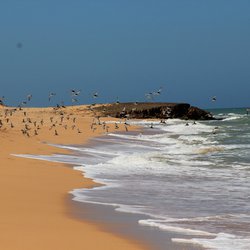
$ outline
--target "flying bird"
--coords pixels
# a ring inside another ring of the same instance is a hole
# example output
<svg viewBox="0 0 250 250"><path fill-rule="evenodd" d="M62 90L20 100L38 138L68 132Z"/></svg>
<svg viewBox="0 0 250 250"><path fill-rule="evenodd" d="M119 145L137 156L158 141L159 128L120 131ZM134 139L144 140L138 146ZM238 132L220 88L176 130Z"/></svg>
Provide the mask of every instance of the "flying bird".
<svg viewBox="0 0 250 250"><path fill-rule="evenodd" d="M55 96L57 94L55 93L50 93L49 96L49 100L50 102L51 98Z"/></svg>
<svg viewBox="0 0 250 250"><path fill-rule="evenodd" d="M116 103L116 104L120 104L119 98L117 96Z"/></svg>
<svg viewBox="0 0 250 250"><path fill-rule="evenodd" d="M32 94L28 94L30 95L27 95L27 100L30 101L31 101L32 97Z"/></svg>
<svg viewBox="0 0 250 250"><path fill-rule="evenodd" d="M213 96L211 99L213 102L217 100L216 96Z"/></svg>
<svg viewBox="0 0 250 250"><path fill-rule="evenodd" d="M75 98L73 98L71 99L72 103L78 102L79 101Z"/></svg>
<svg viewBox="0 0 250 250"><path fill-rule="evenodd" d="M151 91L150 93L146 93L145 96L148 101L152 100L153 98L153 93Z"/></svg>
<svg viewBox="0 0 250 250"><path fill-rule="evenodd" d="M99 92L95 92L92 96L94 97L92 98L97 98L99 96L98 93Z"/></svg>
<svg viewBox="0 0 250 250"><path fill-rule="evenodd" d="M158 90L154 92L153 91L153 95L160 95L162 91L162 87L160 87L159 90Z"/></svg>
<svg viewBox="0 0 250 250"><path fill-rule="evenodd" d="M73 96L77 96L80 95L81 91L82 90L76 90L72 89L71 92L72 97Z"/></svg>

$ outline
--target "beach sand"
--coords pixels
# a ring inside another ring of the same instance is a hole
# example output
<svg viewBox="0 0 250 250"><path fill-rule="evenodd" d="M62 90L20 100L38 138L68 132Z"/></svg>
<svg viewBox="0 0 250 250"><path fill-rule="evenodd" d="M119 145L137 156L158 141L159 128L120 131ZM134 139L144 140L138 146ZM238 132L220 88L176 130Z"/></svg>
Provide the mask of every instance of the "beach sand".
<svg viewBox="0 0 250 250"><path fill-rule="evenodd" d="M47 155L55 153L71 153L65 150L46 144L83 144L91 137L103 134L105 130L102 125L91 125L93 121L93 114L84 106L75 106L57 110L50 108L29 108L13 111L13 108L0 107L0 139L1 143L0 154L0 195L1 199L0 214L0 249L11 250L26 250L75 249L148 249L142 242L116 235L105 230L105 226L78 220L74 216L70 216L71 210L71 204L68 200L70 191L76 188L90 188L97 184L90 179L83 178L82 172L76 171L63 164L17 157L12 154L42 154ZM110 124L108 130L119 130L125 131L125 127L121 126L117 129L114 124Z"/></svg>

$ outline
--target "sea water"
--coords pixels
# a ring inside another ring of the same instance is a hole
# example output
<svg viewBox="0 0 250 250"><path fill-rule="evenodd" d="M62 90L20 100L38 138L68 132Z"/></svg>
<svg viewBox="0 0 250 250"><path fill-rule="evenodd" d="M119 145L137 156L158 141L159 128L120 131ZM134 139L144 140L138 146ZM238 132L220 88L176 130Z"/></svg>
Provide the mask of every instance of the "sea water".
<svg viewBox="0 0 250 250"><path fill-rule="evenodd" d="M198 244L208 249L238 250L250 249L250 115L246 115L246 109L226 109L212 111L215 117L223 119L216 121L187 121L175 119L170 119L163 123L156 121L130 121L131 124L141 125L143 129L139 132L129 133L111 133L104 137L96 138L87 146L77 147L65 147L77 151L77 156L65 156L57 155L50 157L50 160L62 161L75 164L77 169L84 171L86 175L105 185L91 189L77 189L72 191L75 201L109 205L121 212L142 214L148 217L137 222L142 227L151 227L154 231L173 232L179 237L172 238L173 243Z"/></svg>

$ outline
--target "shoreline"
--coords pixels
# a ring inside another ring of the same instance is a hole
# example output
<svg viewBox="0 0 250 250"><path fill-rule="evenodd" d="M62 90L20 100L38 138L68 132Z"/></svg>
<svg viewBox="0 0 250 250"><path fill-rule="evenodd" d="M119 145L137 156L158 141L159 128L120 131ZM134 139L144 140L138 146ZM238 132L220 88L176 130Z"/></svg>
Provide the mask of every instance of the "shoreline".
<svg viewBox="0 0 250 250"><path fill-rule="evenodd" d="M77 201L72 198L76 197L71 193L74 190L70 190L65 198L65 201L67 209L67 214L69 217L79 221L87 222L96 226L102 231L108 232L114 235L122 238L129 239L138 244L147 247L144 249L164 250L168 249L175 250L200 250L205 249L198 245L182 243L175 243L170 239L180 237L179 233L162 231L139 225L137 221L150 218L147 215L124 212L119 212L115 210L115 207L107 205L97 204L86 202ZM81 173L84 180L90 180L90 184L86 186L78 188L76 189L91 189L100 186L105 185L97 182L91 177L86 177L86 173L72 167L78 167L77 163L69 163L57 161L53 161L53 159L39 159L40 155L37 155L38 159L34 154L31 159L62 164L66 167ZM78 145L68 145L70 147L81 147L96 146L100 143L98 138L106 139L106 135L99 135L91 138L86 143ZM69 149L68 153L61 156L65 156L70 155L70 157L79 156L82 154L75 149ZM130 131L129 134L137 134L138 132L134 131ZM144 133L150 134L152 130L144 131ZM58 145L58 148L63 147L67 145ZM115 132L119 134L125 134L125 132Z"/></svg>
<svg viewBox="0 0 250 250"><path fill-rule="evenodd" d="M169 231L169 232L145 226L139 225L138 221L151 218L149 217L151 216L142 214L117 211L115 210L116 206L105 204L96 204L82 201L74 200L74 195L70 193L67 201L71 204L71 211L70 216L81 220L85 220L96 223L101 222L100 226L104 225L106 230L121 236L125 237L138 239L149 247L149 249L160 250L164 250L168 249L175 250L200 250L205 249L201 246L196 244L180 243L176 243L172 241L172 238L178 238L181 236L190 239L194 236L190 236L184 235ZM100 135L89 141L81 147L88 147L95 148L100 143L105 145L109 140L105 135ZM140 131L140 133L149 134L153 133L151 129L143 128ZM127 133L129 133L134 135L139 133L135 131L131 131ZM125 135L125 132L116 132L116 133ZM79 151L72 150L74 155ZM98 138L105 139L100 141L99 142ZM80 145L76 145L76 148L82 146ZM158 132L161 133L160 129Z"/></svg>
<svg viewBox="0 0 250 250"><path fill-rule="evenodd" d="M56 125L59 134L64 132L63 136L56 136L48 130L51 125L49 119L51 115L56 116L53 112L53 108L26 108L21 111L17 111L13 114L6 116L6 108L0 108L2 124L0 132L0 138L3 146L0 151L1 165L0 171L2 204L0 208L0 217L1 222L0 229L0 244L1 248L9 250L23 249L27 250L32 249L80 249L84 248L93 249L148 249L142 242L138 242L131 238L122 237L109 232L105 230L97 224L74 219L68 215L69 208L65 201L68 197L68 192L76 188L90 187L94 185L93 181L89 179L83 178L82 173L74 170L64 164L17 157L10 154L36 154L49 155L55 153L60 153L71 154L68 150L56 148L50 145L41 142L46 142L56 144L74 144L85 143L89 138L102 133L101 129L99 128L92 132L89 127L93 118L84 109L79 111L82 107L76 106L68 109L78 121L72 122L71 116L67 123L70 127L74 122L84 133L79 135L72 130L65 131ZM27 125L33 129L29 131L29 136L21 134L21 130L25 124L21 121L27 117L33 122L43 117L47 124L40 130L38 135L30 135L31 131L34 130L32 122Z"/></svg>
<svg viewBox="0 0 250 250"><path fill-rule="evenodd" d="M134 238L147 245L148 249L161 250L184 250L203 250L204 248L199 245L183 243L176 243L171 240L173 238L178 238L179 235L173 232L166 232L155 229L148 227L143 227L138 224L138 220L149 218L145 215L139 214L135 214L120 212L115 211L113 207L107 205L93 204L76 201L74 200L71 208L73 212L73 217L81 220L83 219L92 222L101 222L100 226L104 225L104 229L116 234L116 235L129 238L129 239ZM71 197L69 197L68 202L72 203Z"/></svg>

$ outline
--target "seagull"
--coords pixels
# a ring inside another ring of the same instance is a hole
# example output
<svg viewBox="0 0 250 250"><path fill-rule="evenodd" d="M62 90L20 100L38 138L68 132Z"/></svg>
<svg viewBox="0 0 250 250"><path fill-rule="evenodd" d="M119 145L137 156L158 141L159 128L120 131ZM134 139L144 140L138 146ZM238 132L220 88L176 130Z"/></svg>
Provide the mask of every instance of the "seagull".
<svg viewBox="0 0 250 250"><path fill-rule="evenodd" d="M216 96L213 96L211 99L213 102L217 100Z"/></svg>
<svg viewBox="0 0 250 250"><path fill-rule="evenodd" d="M78 102L79 101L75 98L73 98L71 99L72 103Z"/></svg>
<svg viewBox="0 0 250 250"><path fill-rule="evenodd" d="M28 94L30 95L27 95L27 100L30 101L31 101L32 97L32 94Z"/></svg>
<svg viewBox="0 0 250 250"><path fill-rule="evenodd" d="M116 104L120 104L119 98L117 96L116 103Z"/></svg>
<svg viewBox="0 0 250 250"><path fill-rule="evenodd" d="M153 95L160 95L162 90L162 87L160 87L158 91L153 92Z"/></svg>
<svg viewBox="0 0 250 250"><path fill-rule="evenodd" d="M146 93L145 96L148 101L153 99L153 93L151 91L150 93Z"/></svg>
<svg viewBox="0 0 250 250"><path fill-rule="evenodd" d="M51 98L55 96L57 94L55 93L50 93L49 96L49 100L50 102Z"/></svg>
<svg viewBox="0 0 250 250"><path fill-rule="evenodd" d="M76 90L72 89L71 92L72 97L73 96L77 96L80 95L81 91L82 90Z"/></svg>
<svg viewBox="0 0 250 250"><path fill-rule="evenodd" d="M99 96L98 93L99 92L95 92L92 96L94 97L92 98L97 98Z"/></svg>
<svg viewBox="0 0 250 250"><path fill-rule="evenodd" d="M162 90L162 87L160 87L160 88L157 92L158 95L160 95Z"/></svg>

